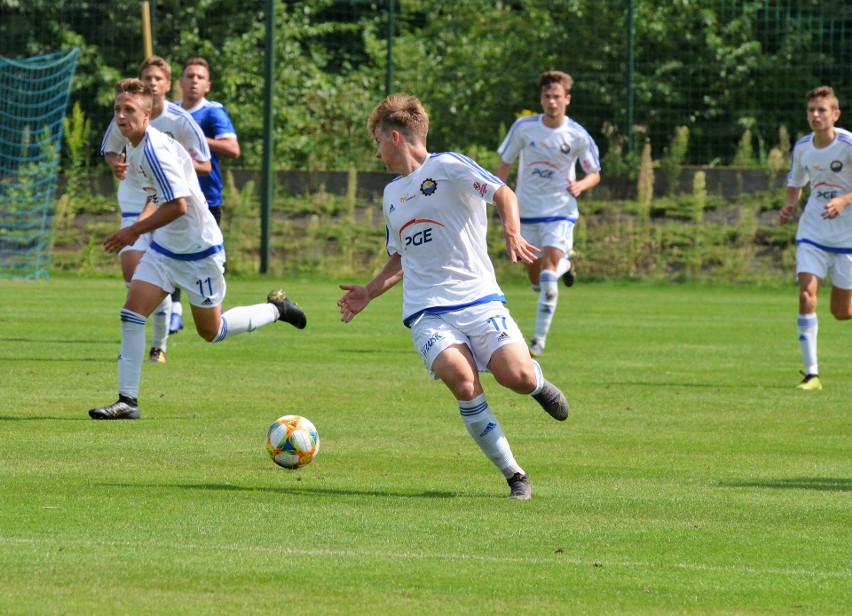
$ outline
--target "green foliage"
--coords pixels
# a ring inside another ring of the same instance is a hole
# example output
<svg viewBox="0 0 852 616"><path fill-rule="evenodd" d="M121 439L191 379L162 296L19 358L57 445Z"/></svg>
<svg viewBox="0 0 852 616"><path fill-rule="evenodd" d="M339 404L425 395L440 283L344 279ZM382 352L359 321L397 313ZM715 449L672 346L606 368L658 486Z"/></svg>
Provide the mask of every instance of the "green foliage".
<svg viewBox="0 0 852 616"><path fill-rule="evenodd" d="M677 194L678 190L678 185L679 179L688 149L689 139L689 129L685 126L680 126L675 128L675 134L670 145L666 150L660 162L660 168L666 181L666 188L669 195Z"/></svg>

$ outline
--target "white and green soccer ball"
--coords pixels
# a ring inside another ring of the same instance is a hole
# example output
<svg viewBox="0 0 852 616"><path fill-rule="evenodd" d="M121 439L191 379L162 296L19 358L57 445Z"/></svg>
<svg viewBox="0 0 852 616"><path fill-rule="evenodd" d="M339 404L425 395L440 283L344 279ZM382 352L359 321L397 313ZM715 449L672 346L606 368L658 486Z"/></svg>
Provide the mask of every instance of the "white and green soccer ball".
<svg viewBox="0 0 852 616"><path fill-rule="evenodd" d="M266 448L274 462L281 467L288 469L295 469L309 464L316 456L319 450L320 442L317 430L312 422L304 417L297 415L286 415L277 419L268 429L266 440Z"/></svg>

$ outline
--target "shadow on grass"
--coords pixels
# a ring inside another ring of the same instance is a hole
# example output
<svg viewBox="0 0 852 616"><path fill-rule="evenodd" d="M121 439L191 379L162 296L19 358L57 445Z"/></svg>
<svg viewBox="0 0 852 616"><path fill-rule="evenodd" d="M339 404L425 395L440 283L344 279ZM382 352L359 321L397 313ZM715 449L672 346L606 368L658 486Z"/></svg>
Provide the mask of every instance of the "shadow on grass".
<svg viewBox="0 0 852 616"><path fill-rule="evenodd" d="M724 482L720 484L722 487L739 488L749 488L805 490L847 492L852 490L852 479L844 478L806 477L800 477L798 478L789 478L770 480L756 481Z"/></svg>
<svg viewBox="0 0 852 616"><path fill-rule="evenodd" d="M251 487L223 484L132 484L110 483L108 484L98 484L107 487L136 488L151 489L149 488L172 489L236 492L269 492L279 494L289 494L316 495L321 494L339 496L355 496L444 499L460 497L457 493L444 491L428 491L420 493L406 493L390 491L368 490L354 490L305 487Z"/></svg>

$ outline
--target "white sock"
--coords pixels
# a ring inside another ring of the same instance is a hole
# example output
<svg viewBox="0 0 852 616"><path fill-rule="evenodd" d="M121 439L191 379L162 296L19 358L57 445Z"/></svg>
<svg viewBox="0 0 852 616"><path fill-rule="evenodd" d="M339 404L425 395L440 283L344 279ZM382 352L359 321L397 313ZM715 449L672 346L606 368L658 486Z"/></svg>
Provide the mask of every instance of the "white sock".
<svg viewBox="0 0 852 616"><path fill-rule="evenodd" d="M167 295L151 316L152 328L152 341L151 346L166 351L167 347L167 340L169 332L169 322L172 305L171 295Z"/></svg>
<svg viewBox="0 0 852 616"><path fill-rule="evenodd" d="M540 277L540 283L541 289L537 306L537 313L534 331L534 339L544 346L547 335L550 328L557 304L558 298L558 286L557 282L558 278L556 274L553 270L542 270Z"/></svg>
<svg viewBox="0 0 852 616"><path fill-rule="evenodd" d="M559 278L571 269L571 261L563 256L559 261L556 272L556 276Z"/></svg>
<svg viewBox="0 0 852 616"><path fill-rule="evenodd" d="M118 388L119 394L134 398L138 398L139 386L143 361L145 354L145 329L146 317L129 310L122 309L120 313L121 323L121 350L118 359Z"/></svg>
<svg viewBox="0 0 852 616"><path fill-rule="evenodd" d="M279 316L278 310L271 302L249 306L236 307L227 311L222 315L219 333L213 342L220 342L230 337L244 333L250 332L275 322Z"/></svg>
<svg viewBox="0 0 852 616"><path fill-rule="evenodd" d="M804 315L800 314L797 320L798 337L801 350L801 354L805 368L806 374L818 374L817 349L818 319L816 313Z"/></svg>
<svg viewBox="0 0 852 616"><path fill-rule="evenodd" d="M497 419L487 404L484 393L470 401L457 401L462 419L468 432L489 460L501 470L505 478L510 479L516 472L525 473L514 458L507 440Z"/></svg>
<svg viewBox="0 0 852 616"><path fill-rule="evenodd" d="M536 376L536 388L528 395L535 395L541 392L545 381L544 379L542 370L540 365L537 361L533 359L532 362Z"/></svg>
<svg viewBox="0 0 852 616"><path fill-rule="evenodd" d="M180 301L175 302L174 300L172 303L171 309L171 313L176 314L181 317L183 312L182 308L182 305ZM171 299L171 295L169 298Z"/></svg>

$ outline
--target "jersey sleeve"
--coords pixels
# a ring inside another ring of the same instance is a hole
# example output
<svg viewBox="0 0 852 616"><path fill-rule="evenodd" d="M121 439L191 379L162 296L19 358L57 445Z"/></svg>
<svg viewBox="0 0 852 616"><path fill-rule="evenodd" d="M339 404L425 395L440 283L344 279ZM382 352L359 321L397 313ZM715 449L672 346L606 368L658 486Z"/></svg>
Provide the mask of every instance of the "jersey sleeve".
<svg viewBox="0 0 852 616"><path fill-rule="evenodd" d="M193 159L199 162L208 162L211 158L210 150L203 132L201 128L188 113L184 116L181 116L180 128L175 138L190 154Z"/></svg>
<svg viewBox="0 0 852 616"><path fill-rule="evenodd" d="M794 146L791 156L791 165L787 177L787 187L792 188L801 188L808 184L809 178L807 170L801 163L801 156L806 145L805 140L800 140Z"/></svg>
<svg viewBox="0 0 852 616"><path fill-rule="evenodd" d="M495 192L505 184L499 177L486 170L477 163L465 155L454 152L447 152L442 157L442 161L445 166L446 172L458 189L472 197L477 197L493 204Z"/></svg>
<svg viewBox="0 0 852 616"><path fill-rule="evenodd" d="M125 148L128 143L127 138L122 135L113 119L108 126L102 141L101 148L101 154L111 153L120 154Z"/></svg>
<svg viewBox="0 0 852 616"><path fill-rule="evenodd" d="M226 109L222 106L216 106L211 112L213 135L214 139L237 138L236 130L230 117Z"/></svg>
<svg viewBox="0 0 852 616"><path fill-rule="evenodd" d="M511 164L516 161L523 147L522 135L519 127L521 120L516 120L513 124L497 151L504 163Z"/></svg>
<svg viewBox="0 0 852 616"><path fill-rule="evenodd" d="M149 138L145 145L143 155L144 164L148 167L148 175L153 178L156 184L157 198L154 202L158 207L164 203L192 194L185 179L180 159L176 153L164 145L154 145Z"/></svg>
<svg viewBox="0 0 852 616"><path fill-rule="evenodd" d="M601 168L599 152L596 144L589 133L584 130L583 132L585 144L583 151L578 160L585 174L601 172Z"/></svg>

